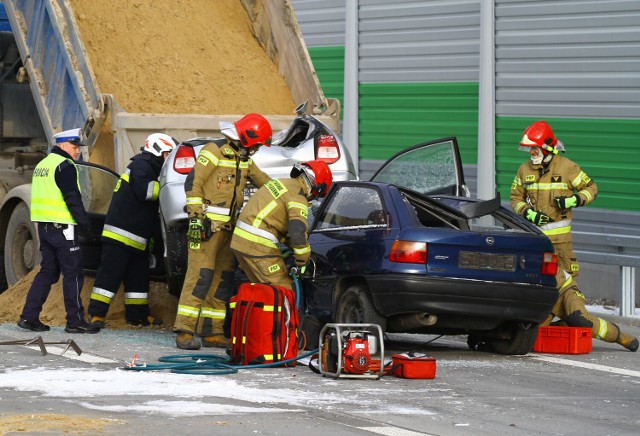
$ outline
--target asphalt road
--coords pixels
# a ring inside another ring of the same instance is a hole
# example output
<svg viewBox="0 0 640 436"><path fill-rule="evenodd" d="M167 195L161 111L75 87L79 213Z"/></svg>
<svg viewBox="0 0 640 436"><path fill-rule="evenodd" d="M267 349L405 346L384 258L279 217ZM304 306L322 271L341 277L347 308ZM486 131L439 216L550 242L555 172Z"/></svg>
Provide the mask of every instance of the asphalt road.
<svg viewBox="0 0 640 436"><path fill-rule="evenodd" d="M47 345L48 354L44 357L37 346L0 345L0 434L139 434L204 434L211 431L235 435L257 434L280 435L377 434L407 436L416 434L447 435L545 434L554 435L640 435L640 353L632 353L617 345L594 341L592 353L581 355L559 355L531 353L525 356L504 356L467 350L465 336L443 337L429 343L435 336L413 335L393 335L385 344L385 354L412 349L421 351L436 359L437 373L433 380L410 380L387 376L379 380L332 378L316 374L302 363L293 368L244 369L230 375L185 375L162 371L129 371L121 369L137 354L139 361L157 365L159 357L178 354L172 333L162 330L116 331L107 329L97 335L69 335L58 326L42 336L48 342L74 340L84 352L79 356L70 349L60 356L63 345ZM11 324L2 324L0 328L0 342L28 339L38 336ZM640 326L624 325L624 329L640 337ZM224 353L207 349L204 353Z"/></svg>

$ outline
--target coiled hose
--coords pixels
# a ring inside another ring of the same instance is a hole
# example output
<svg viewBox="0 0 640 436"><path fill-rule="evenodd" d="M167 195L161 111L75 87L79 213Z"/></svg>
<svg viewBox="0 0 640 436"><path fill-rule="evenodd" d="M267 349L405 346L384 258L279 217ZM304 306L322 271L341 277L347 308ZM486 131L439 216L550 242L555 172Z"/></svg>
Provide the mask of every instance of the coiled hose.
<svg viewBox="0 0 640 436"><path fill-rule="evenodd" d="M179 354L160 357L159 361L165 363L151 364L144 364L134 363L121 368L126 370L143 371L169 370L173 373L184 374L211 375L220 375L235 374L241 369L267 368L285 366L298 360L311 356L320 350L316 349L291 359L270 363L250 365L231 365L229 356L225 356L213 354Z"/></svg>

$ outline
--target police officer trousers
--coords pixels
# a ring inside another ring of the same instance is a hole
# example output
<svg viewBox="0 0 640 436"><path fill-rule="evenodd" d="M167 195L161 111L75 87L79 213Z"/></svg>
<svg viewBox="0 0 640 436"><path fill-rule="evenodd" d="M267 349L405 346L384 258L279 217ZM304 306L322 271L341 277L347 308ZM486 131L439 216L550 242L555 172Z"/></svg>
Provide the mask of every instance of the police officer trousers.
<svg viewBox="0 0 640 436"><path fill-rule="evenodd" d="M212 237L196 246L189 244L188 259L188 267L184 283L179 300L177 314L173 330L194 335L198 327L200 336L207 337L224 334L224 324L229 300L234 290L235 259L229 247L231 239L232 231L223 229L213 233Z"/></svg>
<svg viewBox="0 0 640 436"><path fill-rule="evenodd" d="M41 268L35 278L27 295L25 305L21 314L22 318L33 322L39 320L40 313L53 285L58 282L61 272L63 276L62 284L67 324L70 328L85 325L84 310L81 298L81 292L84 281L81 249L77 242L77 236L70 240L63 233L69 225L45 222L41 222L37 224L40 243L40 249L42 257Z"/></svg>

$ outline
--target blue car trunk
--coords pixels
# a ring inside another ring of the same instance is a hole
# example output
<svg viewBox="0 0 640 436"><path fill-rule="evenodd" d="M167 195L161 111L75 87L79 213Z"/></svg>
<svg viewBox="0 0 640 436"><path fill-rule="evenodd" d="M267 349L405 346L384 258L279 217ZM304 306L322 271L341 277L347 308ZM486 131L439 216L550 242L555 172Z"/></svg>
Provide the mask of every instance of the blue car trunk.
<svg viewBox="0 0 640 436"><path fill-rule="evenodd" d="M455 230L442 230L441 237L445 232L450 234L427 245L427 275L439 277L450 277L492 281L516 282L538 284L549 284L549 277L541 274L543 260L540 254L539 238L522 234L490 232L483 233ZM550 245L549 251L553 251Z"/></svg>

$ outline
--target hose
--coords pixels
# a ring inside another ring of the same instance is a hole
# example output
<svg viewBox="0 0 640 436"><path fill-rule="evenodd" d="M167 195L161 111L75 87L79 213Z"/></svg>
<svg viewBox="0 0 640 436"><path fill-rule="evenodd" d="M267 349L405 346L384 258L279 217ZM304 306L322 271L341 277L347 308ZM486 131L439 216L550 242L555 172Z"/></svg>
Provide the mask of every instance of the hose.
<svg viewBox="0 0 640 436"><path fill-rule="evenodd" d="M171 373L185 374L208 375L220 375L235 374L241 369L267 368L285 366L298 360L311 356L319 351L318 348L291 359L269 363L252 365L231 365L230 357L213 354L179 354L160 357L159 361L164 363L150 364L144 364L134 363L121 368L125 370L144 371L170 370Z"/></svg>

